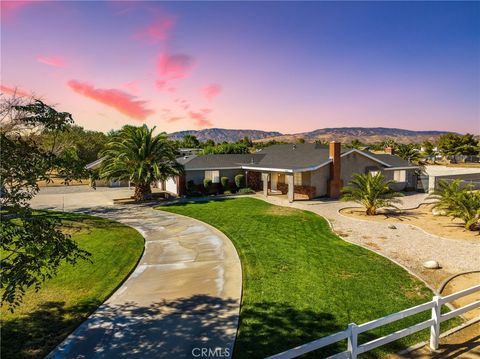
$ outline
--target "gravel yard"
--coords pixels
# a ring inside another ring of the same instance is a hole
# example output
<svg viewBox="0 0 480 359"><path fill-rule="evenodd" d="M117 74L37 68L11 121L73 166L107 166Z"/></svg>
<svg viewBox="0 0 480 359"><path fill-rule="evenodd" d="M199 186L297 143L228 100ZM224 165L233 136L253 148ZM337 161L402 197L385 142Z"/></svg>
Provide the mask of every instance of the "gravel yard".
<svg viewBox="0 0 480 359"><path fill-rule="evenodd" d="M436 288L449 276L460 272L480 269L480 241L459 239L450 239L432 235L413 225L404 223L395 223L396 230L388 227L393 223L362 220L345 216L339 213L342 208L358 206L354 203L325 200L300 201L288 203L284 196L270 196L266 198L257 194L258 198L277 205L289 206L314 212L328 219L333 227L334 231L347 241L358 244L381 254L399 263L427 282L432 287ZM425 201L426 194L414 194L403 198L402 208L413 208ZM442 268L435 270L424 268L422 263L429 260L437 260Z"/></svg>

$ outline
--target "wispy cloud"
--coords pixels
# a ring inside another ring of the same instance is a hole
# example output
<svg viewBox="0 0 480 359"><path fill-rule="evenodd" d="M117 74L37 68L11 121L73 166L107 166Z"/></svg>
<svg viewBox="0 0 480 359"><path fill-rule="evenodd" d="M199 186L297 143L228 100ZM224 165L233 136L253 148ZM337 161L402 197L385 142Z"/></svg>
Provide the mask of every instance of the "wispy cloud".
<svg viewBox="0 0 480 359"><path fill-rule="evenodd" d="M171 117L167 119L167 122L170 123L176 122L183 119L183 117Z"/></svg>
<svg viewBox="0 0 480 359"><path fill-rule="evenodd" d="M208 100L211 100L217 96L222 92L222 87L218 84L209 84L201 89L201 92L204 97Z"/></svg>
<svg viewBox="0 0 480 359"><path fill-rule="evenodd" d="M32 94L20 89L16 87L12 87L3 85L0 85L0 92L3 94L13 95L21 97L32 97Z"/></svg>
<svg viewBox="0 0 480 359"><path fill-rule="evenodd" d="M167 40L171 29L175 23L175 19L173 16L165 14L158 14L153 22L140 30L135 34L134 33L134 38L148 42L146 43L155 44Z"/></svg>
<svg viewBox="0 0 480 359"><path fill-rule="evenodd" d="M1 15L2 22L3 21L9 21L13 19L15 15L20 9L25 7L38 1L26 0L17 0L15 1L0 1Z"/></svg>
<svg viewBox="0 0 480 359"><path fill-rule="evenodd" d="M184 54L176 54L162 53L159 57L157 63L157 72L161 79L164 81L180 79L187 77L194 64L194 60L191 56Z"/></svg>
<svg viewBox="0 0 480 359"><path fill-rule="evenodd" d="M63 57L57 56L38 56L37 59L37 61L46 65L52 66L55 67L65 67L66 65L65 59Z"/></svg>
<svg viewBox="0 0 480 359"><path fill-rule="evenodd" d="M143 121L150 115L154 113L154 111L146 108L147 101L137 100L136 97L122 91L115 89L103 89L95 88L92 84L75 80L71 80L66 83L73 91L86 97L94 100L115 109L129 117L134 119Z"/></svg>
<svg viewBox="0 0 480 359"><path fill-rule="evenodd" d="M190 111L189 114L190 118L194 120L195 125L197 125L199 127L209 127L213 126L212 122L208 119L205 113L201 111L199 112Z"/></svg>

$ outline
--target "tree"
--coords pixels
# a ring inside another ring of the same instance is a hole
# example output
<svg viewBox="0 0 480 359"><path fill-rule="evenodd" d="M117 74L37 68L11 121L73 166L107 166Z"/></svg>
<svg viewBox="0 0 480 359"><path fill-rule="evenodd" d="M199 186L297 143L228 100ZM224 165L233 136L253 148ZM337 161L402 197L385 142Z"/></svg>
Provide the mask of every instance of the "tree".
<svg viewBox="0 0 480 359"><path fill-rule="evenodd" d="M394 181L387 181L382 173L379 172L373 176L371 173L363 174L354 174L352 179L348 185L342 189L342 200L347 201L353 201L362 205L365 207L367 215L376 215L379 208L395 208L397 207L393 204L401 202L398 198L404 196L400 193L392 190L391 187Z"/></svg>
<svg viewBox="0 0 480 359"><path fill-rule="evenodd" d="M433 160L434 165L435 163L435 161L437 152L435 151L435 147L433 143L427 140L422 143L422 147L424 156L426 156L427 160Z"/></svg>
<svg viewBox="0 0 480 359"><path fill-rule="evenodd" d="M395 154L401 158L410 162L418 162L421 156L420 153L413 145L409 144L399 144L396 149Z"/></svg>
<svg viewBox="0 0 480 359"><path fill-rule="evenodd" d="M53 175L64 177L65 184L74 179L84 178L86 174L83 166L70 158L58 154L55 142L48 149L38 144L38 134L47 131L61 135L73 122L71 114L64 112L58 112L53 108L38 100L24 100L15 98L2 98L0 110L1 118L1 126L0 130L2 157L0 169L1 193L0 201L2 214L0 225L2 261L1 272L2 303L6 302L12 310L21 303L23 296L28 288L34 287L37 291L45 280L56 275L59 265L64 262L74 264L79 260L89 259L89 253L79 248L69 235L61 231L59 220L51 216L47 216L36 213L30 208L29 201L40 191L36 181L42 180L48 182Z"/></svg>
<svg viewBox="0 0 480 359"><path fill-rule="evenodd" d="M451 161L456 162L456 156L463 155L467 156L472 155L479 155L479 144L472 134L461 135L450 133L451 134L442 135L439 139L438 144L439 151L446 157L451 159Z"/></svg>
<svg viewBox="0 0 480 359"><path fill-rule="evenodd" d="M188 148L196 148L200 147L200 143L196 136L188 134L183 137L183 144L182 142L183 147Z"/></svg>
<svg viewBox="0 0 480 359"><path fill-rule="evenodd" d="M364 147L364 144L362 142L357 139L353 139L348 147L355 149L362 149L360 148Z"/></svg>
<svg viewBox="0 0 480 359"><path fill-rule="evenodd" d="M202 153L205 154L244 154L249 153L249 148L246 144L242 143L225 143L214 146L208 146L203 149Z"/></svg>
<svg viewBox="0 0 480 359"><path fill-rule="evenodd" d="M211 139L208 139L203 143L203 147L214 146L215 146L215 142Z"/></svg>
<svg viewBox="0 0 480 359"><path fill-rule="evenodd" d="M159 180L165 180L169 177L183 174L183 168L176 160L176 154L175 147L172 142L168 140L165 131L157 135L153 135L154 128L150 129L145 125L137 127L127 125L114 135L101 154L104 159L100 168L100 177L115 180L127 180L133 183L135 187L134 199L138 201L145 200L151 193L151 184Z"/></svg>
<svg viewBox="0 0 480 359"><path fill-rule="evenodd" d="M433 207L442 210L451 217L460 219L463 221L465 229L470 230L475 230L480 229L480 191L473 191L473 185L465 185L464 180L454 180L450 182L444 180L440 180L437 188L429 197L437 200Z"/></svg>

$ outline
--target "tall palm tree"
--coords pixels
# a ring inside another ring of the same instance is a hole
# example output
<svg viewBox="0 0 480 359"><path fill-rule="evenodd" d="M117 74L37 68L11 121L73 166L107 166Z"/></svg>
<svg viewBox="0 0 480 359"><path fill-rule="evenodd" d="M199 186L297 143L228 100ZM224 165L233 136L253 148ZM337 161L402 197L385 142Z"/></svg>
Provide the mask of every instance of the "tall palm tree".
<svg viewBox="0 0 480 359"><path fill-rule="evenodd" d="M412 145L410 144L399 144L395 152L395 154L401 158L410 162L417 162L420 160L421 156L420 152Z"/></svg>
<svg viewBox="0 0 480 359"><path fill-rule="evenodd" d="M145 125L137 127L127 125L113 135L112 139L108 142L105 149L101 154L104 158L100 171L100 177L115 180L127 180L133 183L135 187L134 200L145 200L151 192L151 184L159 180L165 180L169 177L182 174L184 169L180 164L176 162L176 153L173 143L168 140L165 131L157 135L153 135L154 128L150 129Z"/></svg>
<svg viewBox="0 0 480 359"><path fill-rule="evenodd" d="M396 208L395 203L402 202L397 198L403 196L402 194L391 189L391 185L395 182L386 180L386 179L382 173L379 172L372 175L371 173L363 174L354 174L353 177L348 186L344 187L342 191L343 195L341 200L348 201L353 201L362 205L365 207L367 215L376 215L379 208L385 207Z"/></svg>

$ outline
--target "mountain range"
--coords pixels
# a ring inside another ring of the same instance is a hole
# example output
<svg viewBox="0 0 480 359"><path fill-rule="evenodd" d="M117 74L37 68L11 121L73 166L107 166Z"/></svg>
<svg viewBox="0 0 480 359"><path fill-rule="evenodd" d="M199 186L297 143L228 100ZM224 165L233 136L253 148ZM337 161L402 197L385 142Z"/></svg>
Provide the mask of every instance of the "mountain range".
<svg viewBox="0 0 480 359"><path fill-rule="evenodd" d="M326 141L339 141L344 143L348 143L355 139L365 143L373 143L380 142L387 139L392 139L399 143L417 143L427 140L434 141L444 134L453 133L446 131L417 131L394 128L389 128L377 127L373 128L355 127L343 127L339 128L329 128L317 129L312 131L292 134L283 134L279 132L271 131L232 129L211 128L200 130L191 130L175 132L169 134L170 139L180 140L186 135L195 135L201 142L210 139L217 143L228 142L235 142L245 137L247 137L256 142L260 142L272 140L288 142L298 142L301 138L308 142L313 142L317 140Z"/></svg>

